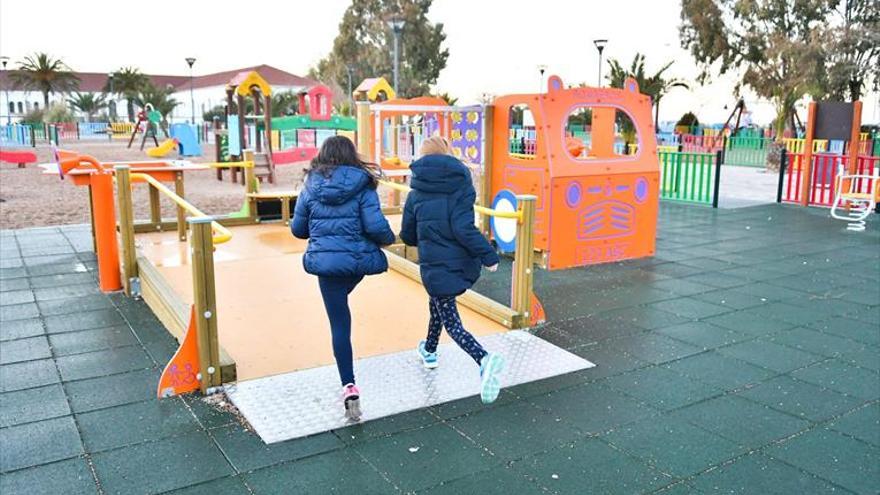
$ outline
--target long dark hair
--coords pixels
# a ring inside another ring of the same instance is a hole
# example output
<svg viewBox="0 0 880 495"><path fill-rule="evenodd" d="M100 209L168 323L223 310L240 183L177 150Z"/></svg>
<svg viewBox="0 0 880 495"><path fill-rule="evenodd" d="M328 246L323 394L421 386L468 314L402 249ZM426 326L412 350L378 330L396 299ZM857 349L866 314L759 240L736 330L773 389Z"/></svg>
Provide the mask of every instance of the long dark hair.
<svg viewBox="0 0 880 495"><path fill-rule="evenodd" d="M307 174L318 173L328 178L338 166L348 166L360 168L367 173L371 181L370 187L375 189L378 185L378 180L382 175L380 167L373 163L362 161L352 141L344 136L332 136L325 140L315 158L311 159Z"/></svg>

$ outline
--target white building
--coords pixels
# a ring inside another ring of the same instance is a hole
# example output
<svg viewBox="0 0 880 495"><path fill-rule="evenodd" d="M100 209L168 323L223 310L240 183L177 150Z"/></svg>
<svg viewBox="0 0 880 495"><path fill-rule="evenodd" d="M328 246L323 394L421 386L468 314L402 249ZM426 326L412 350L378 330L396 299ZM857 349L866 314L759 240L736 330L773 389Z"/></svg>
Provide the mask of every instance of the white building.
<svg viewBox="0 0 880 495"><path fill-rule="evenodd" d="M203 113L218 105L224 105L226 101L225 86L237 73L255 70L271 85L274 93L289 91L297 92L304 91L318 83L314 81L264 64L262 65L203 75L193 77L172 75L147 75L155 86L169 86L174 88L173 98L180 103L168 118L169 122L188 122L194 116L197 123L202 121ZM31 110L43 107L43 95L38 91L27 91L15 88L8 76L9 71L1 71L0 79L0 124L15 123ZM108 73L75 72L79 80L79 93L103 93L108 86ZM115 99L109 102L111 109L105 113L112 114L114 105L117 120L127 120L126 99ZM66 101L70 95L54 93L49 96L50 103Z"/></svg>

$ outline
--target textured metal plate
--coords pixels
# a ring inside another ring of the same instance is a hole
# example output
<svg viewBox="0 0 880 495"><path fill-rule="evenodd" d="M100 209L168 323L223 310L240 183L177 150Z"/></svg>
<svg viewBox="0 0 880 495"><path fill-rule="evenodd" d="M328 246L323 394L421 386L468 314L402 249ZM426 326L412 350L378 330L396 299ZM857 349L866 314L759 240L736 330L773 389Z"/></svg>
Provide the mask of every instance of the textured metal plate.
<svg viewBox="0 0 880 495"><path fill-rule="evenodd" d="M337 371L335 365L316 368L240 382L226 388L231 400L267 444L305 436L343 427L350 424L344 417ZM434 370L425 370L414 350L361 359L355 362L355 371L361 393L362 422L371 420L479 394L480 384L478 366L452 342L439 347L440 367ZM507 362L501 378L503 386L512 386L589 368L596 365L524 331L511 331L479 338L481 342L489 351L501 353Z"/></svg>

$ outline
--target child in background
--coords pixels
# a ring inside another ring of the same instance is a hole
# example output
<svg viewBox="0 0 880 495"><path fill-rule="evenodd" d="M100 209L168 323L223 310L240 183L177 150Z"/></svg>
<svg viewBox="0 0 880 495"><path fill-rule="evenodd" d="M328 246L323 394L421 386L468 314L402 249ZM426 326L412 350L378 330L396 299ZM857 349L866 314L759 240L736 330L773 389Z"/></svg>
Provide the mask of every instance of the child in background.
<svg viewBox="0 0 880 495"><path fill-rule="evenodd" d="M343 403L346 416L355 420L360 419L359 391L355 384L351 338L351 315L348 303L348 296L365 276L385 272L388 268L387 259L379 247L392 244L395 236L381 210L376 188L380 169L374 165L363 162L358 155L354 145L347 137L337 136L327 139L310 165L304 187L296 203L291 229L296 237L309 240L303 263L306 272L318 276L319 285L331 328L333 350L343 389Z"/></svg>
<svg viewBox="0 0 880 495"><path fill-rule="evenodd" d="M476 196L469 171L463 163L451 155L449 145L445 138L435 136L425 140L420 149L421 158L411 164L412 177L411 184L412 189L407 198L404 209L400 237L407 245L418 246L421 279L430 297L429 307L430 315L427 338L419 343L417 351L425 367L431 369L438 367L437 347L441 330L444 326L446 331L459 346L473 358L480 367L482 401L488 404L496 399L500 391L499 375L503 368L504 359L496 353L488 353L463 326L456 305L456 296L461 295L478 280L482 265L492 272L497 269L499 258L491 245L474 225L474 204Z"/></svg>

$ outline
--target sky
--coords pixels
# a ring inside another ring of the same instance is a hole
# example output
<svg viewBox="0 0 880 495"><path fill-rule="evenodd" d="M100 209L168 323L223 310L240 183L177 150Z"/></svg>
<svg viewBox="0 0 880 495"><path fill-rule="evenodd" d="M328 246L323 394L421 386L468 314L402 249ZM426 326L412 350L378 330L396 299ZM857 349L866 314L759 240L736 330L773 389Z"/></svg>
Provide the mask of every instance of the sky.
<svg viewBox="0 0 880 495"><path fill-rule="evenodd" d="M22 1L0 0L0 54L11 58L13 64L29 53L44 51L61 58L76 71L108 72L122 66L134 66L150 74L188 74L185 57L196 56L195 75L266 63L302 76L331 50L341 17L351 0L266 0L252 4L228 0L152 0L146 4L101 0L56 0ZM688 52L680 47L678 36L680 1L674 0L434 0L428 19L444 23L450 57L436 84L436 92L448 92L462 103L475 103L482 94L535 93L542 86L538 66L548 66L545 75L558 74L565 83L597 82L599 60L592 39L609 39L603 58L618 58L627 66L636 52L645 54L649 73L669 61L675 61L668 74L690 82L691 90L675 89L661 101L660 120L677 120L685 111L694 111L703 122L724 122L736 102L733 92L735 76L718 78L704 87L695 82L698 71ZM772 106L747 92L744 97L756 123L766 124L774 117ZM880 123L880 98L875 93L864 98L863 122Z"/></svg>

